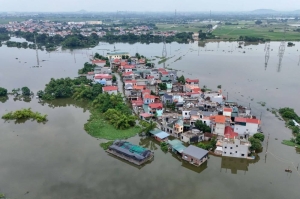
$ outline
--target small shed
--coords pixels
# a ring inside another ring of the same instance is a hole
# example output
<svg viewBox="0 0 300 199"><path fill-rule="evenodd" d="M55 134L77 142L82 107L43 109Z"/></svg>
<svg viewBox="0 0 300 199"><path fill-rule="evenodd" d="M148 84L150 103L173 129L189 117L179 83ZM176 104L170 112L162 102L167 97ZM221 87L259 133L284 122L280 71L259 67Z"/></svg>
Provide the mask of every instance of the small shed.
<svg viewBox="0 0 300 199"><path fill-rule="evenodd" d="M162 142L167 142L168 140L169 134L159 129L155 129L151 131L150 132L150 133L157 141Z"/></svg>
<svg viewBox="0 0 300 199"><path fill-rule="evenodd" d="M168 140L169 147L171 148L173 152L178 153L180 153L181 154L184 150L186 148L182 143L180 140L174 139L176 140Z"/></svg>
<svg viewBox="0 0 300 199"><path fill-rule="evenodd" d="M208 151L192 145L189 146L183 150L182 154L182 158L187 161L191 164L196 165L194 166L199 166L205 162L208 158Z"/></svg>

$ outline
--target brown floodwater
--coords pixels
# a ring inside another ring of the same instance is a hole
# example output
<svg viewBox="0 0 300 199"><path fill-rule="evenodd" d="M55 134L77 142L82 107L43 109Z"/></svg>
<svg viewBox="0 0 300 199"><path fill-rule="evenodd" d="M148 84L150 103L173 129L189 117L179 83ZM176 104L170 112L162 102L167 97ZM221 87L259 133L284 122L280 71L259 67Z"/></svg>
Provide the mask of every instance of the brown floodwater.
<svg viewBox="0 0 300 199"><path fill-rule="evenodd" d="M237 43L223 42L219 43L209 43L204 47L200 47L196 44L167 44L168 56L173 57L166 62L166 67L177 69L186 76L200 79L201 84L215 89L221 83L224 93L228 92L229 99L246 106L250 105L254 114L259 117L262 113L262 127L265 134L270 134L267 157L265 157L266 141L263 150L255 160L248 160L210 156L208 162L200 167L194 167L182 161L174 154L162 152L157 142L148 138L136 136L128 140L155 151L155 159L142 167L137 167L105 153L99 146L101 140L91 137L84 131L83 126L89 116L84 103L66 99L53 101L49 103L39 103L39 100L34 98L29 102L14 100L11 95L6 102L0 102L0 116L9 111L29 107L48 116L49 121L43 125L33 121L9 122L0 119L0 192L4 193L10 198L46 199L51 198L105 198L109 199L124 198L192 198L246 198L282 198L297 199L300 195L300 176L296 168L300 160L299 153L294 148L283 145L280 142L291 137L291 133L282 122L266 109L286 106L293 107L300 115L300 108L298 100L300 88L298 59L300 53L297 49L300 43L296 43L295 47L287 48L282 63L281 71L277 72L279 42L271 42L270 59L266 71L264 65L264 44L246 46L242 49L237 48ZM68 51L60 51L49 53L39 51L42 68L33 67L36 63L35 51L28 49L7 48L5 45L0 48L0 86L10 89L27 86L35 93L44 87L51 77L77 77L77 71L87 61L90 54L97 52L101 54L107 52L99 49L113 49L114 45L103 44L91 49ZM148 57L161 56L162 44L143 45L115 44L116 48L134 54L138 52ZM285 168L293 169L293 173L284 173ZM265 108L256 102L266 102Z"/></svg>

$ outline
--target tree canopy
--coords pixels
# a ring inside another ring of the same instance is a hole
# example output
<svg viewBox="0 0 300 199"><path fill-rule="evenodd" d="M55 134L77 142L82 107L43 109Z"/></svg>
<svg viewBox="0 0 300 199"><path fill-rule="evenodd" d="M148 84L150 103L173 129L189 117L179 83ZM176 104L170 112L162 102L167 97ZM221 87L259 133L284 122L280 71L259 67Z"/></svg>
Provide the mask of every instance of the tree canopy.
<svg viewBox="0 0 300 199"><path fill-rule="evenodd" d="M183 75L181 76L177 79L178 81L179 82L183 84L185 84L185 77Z"/></svg>
<svg viewBox="0 0 300 199"><path fill-rule="evenodd" d="M259 139L262 143L264 141L265 135L261 133L256 133L252 136L257 139Z"/></svg>
<svg viewBox="0 0 300 199"><path fill-rule="evenodd" d="M211 128L205 124L200 120L197 120L195 123L195 127L201 131L204 132L211 132Z"/></svg>
<svg viewBox="0 0 300 199"><path fill-rule="evenodd" d="M0 96L6 96L7 94L7 89L0 87Z"/></svg>
<svg viewBox="0 0 300 199"><path fill-rule="evenodd" d="M252 150L256 150L254 151L259 150L262 148L261 140L258 139L253 137L251 137L250 136L249 141L251 144L250 150L251 149Z"/></svg>

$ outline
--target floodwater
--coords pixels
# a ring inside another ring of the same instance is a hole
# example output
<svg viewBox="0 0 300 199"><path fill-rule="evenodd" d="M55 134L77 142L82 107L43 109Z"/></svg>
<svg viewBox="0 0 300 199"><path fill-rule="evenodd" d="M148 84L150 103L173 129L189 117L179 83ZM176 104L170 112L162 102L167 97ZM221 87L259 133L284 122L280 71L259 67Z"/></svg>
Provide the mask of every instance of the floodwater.
<svg viewBox="0 0 300 199"><path fill-rule="evenodd" d="M137 136L129 139L129 141L143 146L155 151L154 161L142 167L137 167L107 154L98 146L101 141L90 136L82 128L89 116L83 103L67 99L42 104L35 98L29 102L14 100L11 95L6 102L0 102L0 116L9 111L30 107L34 110L48 115L49 122L42 124L30 121L15 123L14 121L6 122L0 119L0 190L10 198L28 198L32 199L99 198L113 199L120 198L172 198L176 199L187 198L250 198L282 198L297 199L300 195L299 185L300 176L296 168L300 161L300 157L293 147L282 145L281 140L291 138L291 132L284 127L284 123L269 112L265 108L293 107L300 115L300 107L298 101L300 84L299 79L300 66L297 66L300 52L296 50L300 44L286 49L280 72L277 72L279 42L271 42L270 58L266 71L264 65L264 44L246 46L242 49L237 48L237 43L223 42L219 43L209 43L204 47L200 47L196 44L167 44L168 57L173 57L166 62L166 67L177 69L186 76L200 79L201 86L206 85L210 88L215 88L221 83L224 94L228 92L229 100L236 101L246 106L250 105L254 114L258 116L262 113L263 130L266 135L270 134L267 157L265 157L266 141L263 152L259 154L256 160L233 159L210 156L207 163L198 168L181 161L172 153L163 153L155 141ZM0 86L10 89L27 86L35 93L44 87L51 77L77 77L77 71L88 59L90 54L97 52L101 54L108 52L100 49L114 49L114 45L103 44L91 49L50 52L38 51L42 67L36 67L35 50L0 47L1 62L0 67ZM116 48L133 54L137 52L148 57L161 56L163 44L115 44ZM293 170L292 174L283 172L288 167ZM266 107L261 107L260 101L266 102ZM181 59L173 62L181 56ZM163 64L155 66L162 67Z"/></svg>

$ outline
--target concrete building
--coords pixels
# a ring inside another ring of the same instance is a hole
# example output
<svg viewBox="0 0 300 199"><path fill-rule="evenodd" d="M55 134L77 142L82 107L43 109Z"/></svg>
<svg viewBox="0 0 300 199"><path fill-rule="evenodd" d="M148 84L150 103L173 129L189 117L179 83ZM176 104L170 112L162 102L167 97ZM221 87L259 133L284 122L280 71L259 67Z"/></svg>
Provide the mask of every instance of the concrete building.
<svg viewBox="0 0 300 199"><path fill-rule="evenodd" d="M240 135L245 137L245 138L253 135L253 134L257 133L259 128L260 122L260 120L258 119L249 118L235 117L235 121L234 130L236 132Z"/></svg>
<svg viewBox="0 0 300 199"><path fill-rule="evenodd" d="M111 53L107 53L107 57L110 59L122 59L122 56L130 56L128 52L109 52Z"/></svg>
<svg viewBox="0 0 300 199"><path fill-rule="evenodd" d="M249 148L251 145L249 141L245 139L240 139L238 133L233 132L233 130L231 127L227 126L225 130L225 136L222 141L222 145L223 151L222 156L234 157L239 158L247 158L249 153L250 153Z"/></svg>
<svg viewBox="0 0 300 199"><path fill-rule="evenodd" d="M115 96L118 92L118 87L114 86L106 86L102 88L103 92L107 92L109 94L115 94Z"/></svg>
<svg viewBox="0 0 300 199"><path fill-rule="evenodd" d="M203 141L204 139L204 133L197 129L192 129L192 130L185 132L181 134L181 141L189 144L193 143L197 143Z"/></svg>
<svg viewBox="0 0 300 199"><path fill-rule="evenodd" d="M224 136L225 130L225 123L226 117L222 115L216 115L215 118L215 123L214 134L215 134L219 135Z"/></svg>
<svg viewBox="0 0 300 199"><path fill-rule="evenodd" d="M192 164L196 166L200 166L202 164L206 161L207 161L208 157L208 151L205 150L192 145L189 146L183 150L182 155L182 159L187 161Z"/></svg>

